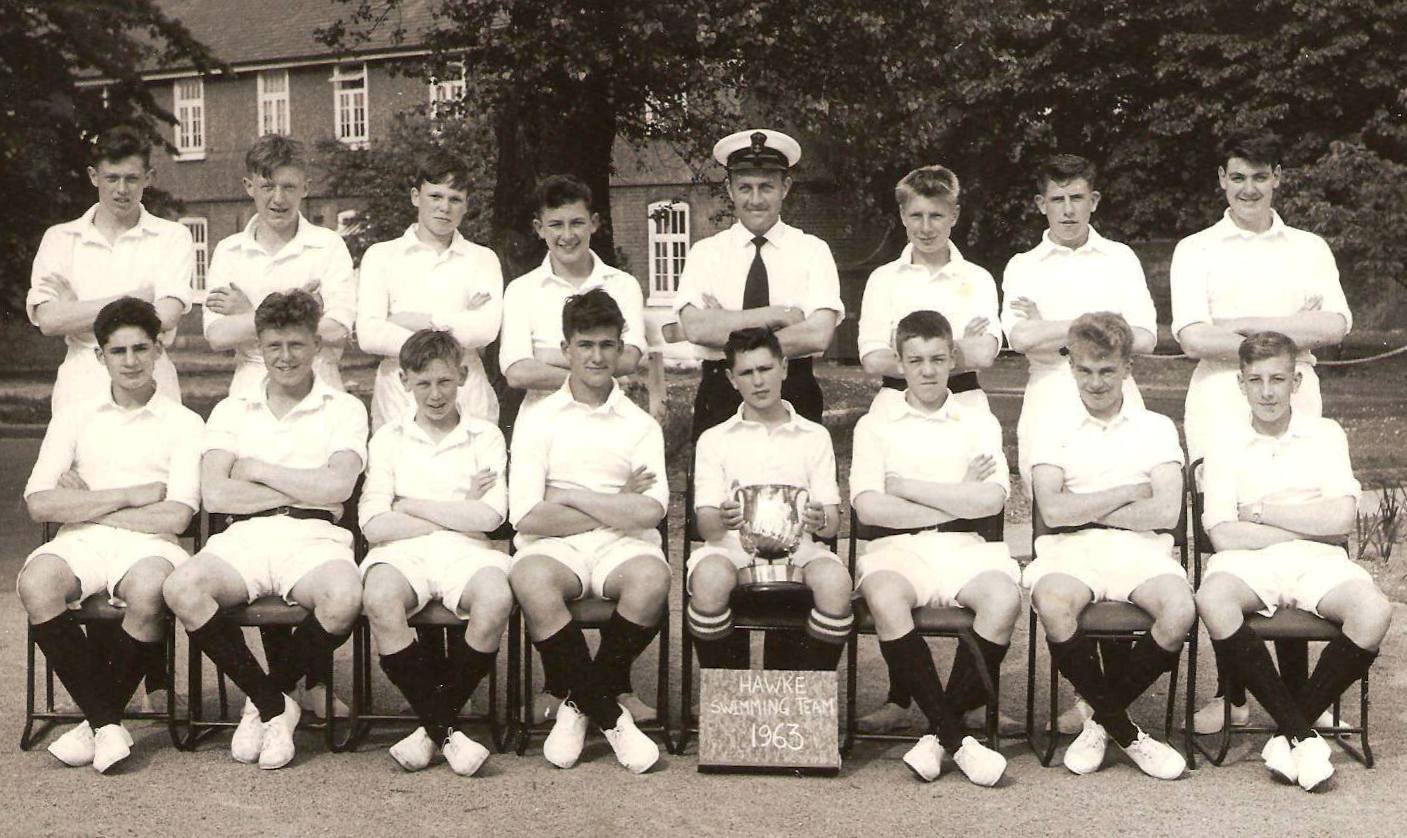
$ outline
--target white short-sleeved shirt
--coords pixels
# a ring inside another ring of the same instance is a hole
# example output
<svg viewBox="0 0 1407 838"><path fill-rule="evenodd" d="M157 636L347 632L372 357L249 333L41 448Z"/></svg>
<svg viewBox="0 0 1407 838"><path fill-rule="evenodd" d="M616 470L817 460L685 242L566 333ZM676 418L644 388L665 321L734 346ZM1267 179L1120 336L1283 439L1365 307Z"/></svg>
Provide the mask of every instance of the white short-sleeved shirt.
<svg viewBox="0 0 1407 838"><path fill-rule="evenodd" d="M355 327L357 310L357 289L351 257L344 241L335 231L312 224L299 214L297 234L273 256L254 238L260 217L254 216L242 231L220 241L211 257L206 286L211 289L233 285L239 287L255 309L270 293L291 291L318 280L324 316L342 325L350 332ZM265 374L264 363L256 340L251 340L235 348L236 369L230 390L252 389L260 385ZM337 368L338 352L326 347L316 362L315 370L329 386L342 390L340 373ZM203 331L208 336L212 325L225 317L206 307L203 312Z"/></svg>
<svg viewBox="0 0 1407 838"><path fill-rule="evenodd" d="M873 351L893 348L894 334L899 321L913 311L934 310L949 320L956 338L961 339L968 323L977 316L988 319L988 333L1000 344L1002 338L995 281L988 271L964 258L956 245L950 242L950 261L936 273L912 261L912 244L906 246L898 259L877 268L871 273L863 293L857 339L861 358Z"/></svg>
<svg viewBox="0 0 1407 838"><path fill-rule="evenodd" d="M645 493L667 511L669 500L662 431L658 423L626 396L619 386L614 386L605 403L595 408L577 401L570 392L571 379L537 404L533 411L520 419L512 438L509 487L509 517L515 528L529 511L544 499L548 487L576 488L605 493L619 493L635 468L643 466L655 475L654 485ZM519 533L516 540L520 547L541 537ZM625 534L644 538L645 532Z"/></svg>
<svg viewBox="0 0 1407 838"><path fill-rule="evenodd" d="M1249 426L1228 427L1218 444L1206 458L1201 485L1205 492L1202 524L1209 533L1218 524L1239 520L1239 505L1256 503L1299 504L1340 497L1358 498L1361 488L1352 471L1346 435L1340 425L1332 419L1293 413L1286 433L1279 437L1262 436Z"/></svg>
<svg viewBox="0 0 1407 838"><path fill-rule="evenodd" d="M24 490L25 496L57 488L61 476L72 468L94 492L157 482L166 484L166 500L184 504L196 512L200 509L199 472L204 426L198 414L157 392L144 406L130 409L119 406L109 397L56 416L48 427L34 467Z"/></svg>
<svg viewBox="0 0 1407 838"><path fill-rule="evenodd" d="M280 419L270 410L267 397L267 378L256 387L233 393L215 406L207 424L203 451L221 450L285 467L305 469L325 467L334 453L350 450L366 464L368 421L366 409L357 397L332 388L316 376L312 388L305 398ZM328 511L341 518L341 504L316 505L299 503L303 507Z"/></svg>
<svg viewBox="0 0 1407 838"><path fill-rule="evenodd" d="M828 245L818 237L806 233L779 220L765 235L767 241L761 248L763 262L767 269L770 304L797 307L808 317L820 310L834 311L839 322L846 312L840 294L838 270ZM752 241L755 236L736 221L730 228L693 243L679 281L674 303L676 313L687 306L707 309L706 296L711 296L725 310L742 311L747 276L757 250ZM702 359L717 360L724 358L722 350L697 345L696 350Z"/></svg>
<svg viewBox="0 0 1407 838"><path fill-rule="evenodd" d="M360 267L356 332L358 345L364 352L383 356L373 391L372 416L375 429L414 413L414 400L399 379L399 351L413 332L388 320L391 315L403 313L428 314L433 328L449 331L466 350L465 364L470 373L458 396L463 413L496 422L499 406L476 350L492 342L499 333L502 311L503 281L500 263L493 250L468 241L456 231L448 248L441 252L422 241L416 234L417 225L411 225L400 238L374 244L363 255ZM477 308L468 308L469 299L480 292L491 298Z"/></svg>
<svg viewBox="0 0 1407 838"><path fill-rule="evenodd" d="M639 283L632 275L609 265L592 251L592 273L577 286L553 273L550 253L539 267L513 280L504 292L502 329L499 356L500 367L505 373L514 362L534 357L534 351L540 349L559 349L563 340L562 311L567 297L603 287L620 308L626 323L621 337L625 345L637 347L643 354L647 350L643 316L643 298Z"/></svg>
<svg viewBox="0 0 1407 838"><path fill-rule="evenodd" d="M1182 465L1185 461L1175 424L1166 416L1126 403L1120 413L1106 422L1087 415L1084 421L1075 426L1047 434L1038 434L1033 444L1032 466L1051 465L1063 470L1066 490L1079 494L1089 494L1120 486L1148 483L1155 468L1168 462Z"/></svg>
<svg viewBox="0 0 1407 838"><path fill-rule="evenodd" d="M1273 210L1271 227L1263 233L1253 233L1235 225L1228 210L1221 221L1180 241L1175 249L1170 269L1173 335L1177 335L1185 326L1225 318L1290 316L1300 312L1310 296L1321 297L1321 311L1341 313L1350 329L1353 319L1340 283L1335 260L1326 242L1318 235L1286 225ZM1300 358L1313 363L1313 355L1305 350Z"/></svg>
<svg viewBox="0 0 1407 838"><path fill-rule="evenodd" d="M1144 329L1156 337L1157 331L1155 308L1139 258L1127 245L1107 239L1090 227L1087 241L1076 249L1052 242L1048 229L1037 246L1010 259L1003 274L1001 326L1009 340L1011 333L1025 319L1011 305L1012 300L1024 297L1036 303L1044 319L1056 321L1072 320L1088 312L1111 311L1122 315L1131 327ZM1032 372L1069 366L1057 351L1027 354Z"/></svg>
<svg viewBox="0 0 1407 838"><path fill-rule="evenodd" d="M363 527L376 516L389 511L397 498L411 498L436 501L462 501L467 499L477 472L488 468L499 477L480 500L502 516L507 515L507 454L503 435L495 425L474 417L462 416L459 425L438 442L433 441L412 415L382 427L370 440L368 466L359 506L359 519Z"/></svg>
<svg viewBox="0 0 1407 838"><path fill-rule="evenodd" d="M93 224L98 207L97 203L77 219L50 227L45 233L33 263L30 288L25 299L28 318L37 325L36 310L43 303L66 298L88 300L130 293L145 284L153 286L155 299L173 298L181 302L184 311L190 311L193 298L192 279L194 262L194 248L190 232L183 225L154 216L141 207L138 223L111 243ZM92 331L65 336L69 346L92 350L97 344Z"/></svg>
<svg viewBox="0 0 1407 838"><path fill-rule="evenodd" d="M703 432L695 447L694 508L715 507L730 499L735 488L741 486L776 484L806 488L811 500L824 505L838 505L840 501L832 439L825 427L797 414L790 404L783 400L789 419L774 427L744 418L744 405L729 419Z"/></svg>
<svg viewBox="0 0 1407 838"><path fill-rule="evenodd" d="M885 493L886 478L890 475L938 483L962 483L972 459L984 455L992 457L995 462L994 472L983 481L1001 486L1004 494L1010 494L1009 469L1003 450L1000 424L990 412L963 404L949 394L942 407L930 413L914 407L904 397L875 403L869 412L857 422L854 433L854 447L849 481L851 502L866 492Z"/></svg>

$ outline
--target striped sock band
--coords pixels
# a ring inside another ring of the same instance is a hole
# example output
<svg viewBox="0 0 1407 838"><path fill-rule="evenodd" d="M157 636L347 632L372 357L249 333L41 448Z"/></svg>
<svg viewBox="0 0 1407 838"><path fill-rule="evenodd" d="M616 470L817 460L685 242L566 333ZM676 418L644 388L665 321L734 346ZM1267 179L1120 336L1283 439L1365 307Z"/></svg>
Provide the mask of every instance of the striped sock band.
<svg viewBox="0 0 1407 838"><path fill-rule="evenodd" d="M809 613L805 632L816 641L838 644L846 642L853 628L854 622L853 613L838 617L829 616L814 608Z"/></svg>
<svg viewBox="0 0 1407 838"><path fill-rule="evenodd" d="M731 609L727 607L721 614L711 615L704 614L698 611L690 604L687 609L687 619L688 627L693 636L704 641L720 640L729 636L733 631L733 619Z"/></svg>

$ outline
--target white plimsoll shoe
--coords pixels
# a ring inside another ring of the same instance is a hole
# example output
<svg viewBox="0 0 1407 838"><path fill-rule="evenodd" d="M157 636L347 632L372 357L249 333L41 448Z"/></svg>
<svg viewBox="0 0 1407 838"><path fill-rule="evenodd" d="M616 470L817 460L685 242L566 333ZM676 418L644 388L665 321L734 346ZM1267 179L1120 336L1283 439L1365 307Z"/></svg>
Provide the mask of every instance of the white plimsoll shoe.
<svg viewBox="0 0 1407 838"><path fill-rule="evenodd" d="M231 755L237 761L247 764L256 763L259 759L263 741L263 725L257 708L251 699L246 699L239 724L236 728L231 741Z"/></svg>
<svg viewBox="0 0 1407 838"><path fill-rule="evenodd" d="M990 787L996 784L1002 777L1007 763L1006 759L998 752L989 748L969 735L963 739L961 747L954 753L954 760L962 772L970 781L979 786Z"/></svg>
<svg viewBox="0 0 1407 838"><path fill-rule="evenodd" d="M104 773L112 766L128 757L133 743L132 737L120 723L104 725L94 733L94 746L93 767L99 773Z"/></svg>
<svg viewBox="0 0 1407 838"><path fill-rule="evenodd" d="M1075 703L1057 717L1057 729L1059 733L1068 735L1082 732L1085 722L1093 717L1093 709L1082 699L1077 698Z"/></svg>
<svg viewBox="0 0 1407 838"><path fill-rule="evenodd" d="M1307 791L1312 791L1330 778L1335 773L1331 761L1331 751L1327 742L1316 734L1300 741L1292 748L1296 769L1298 785Z"/></svg>
<svg viewBox="0 0 1407 838"><path fill-rule="evenodd" d="M1193 716L1194 732L1198 734L1211 734L1221 732L1223 728L1225 712L1225 699L1221 697L1215 697L1198 710ZM1231 723L1233 727L1244 727L1249 723L1250 713L1249 702L1242 705L1231 704Z"/></svg>
<svg viewBox="0 0 1407 838"><path fill-rule="evenodd" d="M545 692L540 692L534 697L533 706L533 714L534 724L541 724L554 717L560 708L562 701L552 694Z"/></svg>
<svg viewBox="0 0 1407 838"><path fill-rule="evenodd" d="M437 750L436 745L422 725L388 749L390 756L405 770L410 772L422 770L430 764Z"/></svg>
<svg viewBox="0 0 1407 838"><path fill-rule="evenodd" d="M1311 727L1314 728L1336 729L1333 717L1332 708L1320 714L1313 722Z"/></svg>
<svg viewBox="0 0 1407 838"><path fill-rule="evenodd" d="M1071 771L1079 775L1086 775L1099 770L1103 763L1107 751L1108 734L1104 727L1092 719L1084 719L1082 731L1066 750L1063 757L1063 764Z"/></svg>
<svg viewBox="0 0 1407 838"><path fill-rule="evenodd" d="M293 758L295 754L293 735L301 716L301 706L290 696L284 695L285 707L284 712L263 724L263 742L259 757L259 768L271 770L280 768L288 764Z"/></svg>
<svg viewBox="0 0 1407 838"><path fill-rule="evenodd" d="M659 747L653 740L638 729L628 710L622 707L620 715L615 727L604 731L605 737L612 748L618 761L634 774L643 774L659 760Z"/></svg>
<svg viewBox="0 0 1407 838"><path fill-rule="evenodd" d="M935 735L928 734L921 737L918 741L902 758L905 763L922 781L931 782L937 779L941 773L945 751Z"/></svg>
<svg viewBox="0 0 1407 838"><path fill-rule="evenodd" d="M588 723L586 716L579 711L574 702L564 700L558 708L556 721L543 746L543 756L552 764L560 768L570 768L575 765L583 749Z"/></svg>
<svg viewBox="0 0 1407 838"><path fill-rule="evenodd" d="M86 719L63 734L48 746L48 752L69 767L78 767L92 764L95 754L95 735Z"/></svg>
<svg viewBox="0 0 1407 838"><path fill-rule="evenodd" d="M490 753L486 747L459 731L452 730L443 746L443 753L452 771L461 776L473 776L489 757Z"/></svg>
<svg viewBox="0 0 1407 838"><path fill-rule="evenodd" d="M1167 744L1154 739L1139 728L1136 737L1131 744L1122 749L1144 773L1155 778L1169 780L1179 778L1186 769L1186 760L1178 751Z"/></svg>
<svg viewBox="0 0 1407 838"><path fill-rule="evenodd" d="M658 718L657 709L644 703L634 692L622 694L616 698L620 706L631 714L632 720L636 725L652 723Z"/></svg>
<svg viewBox="0 0 1407 838"><path fill-rule="evenodd" d="M295 691L295 695L300 708L319 720L323 720L326 706L327 690L326 685L316 684L311 687L305 687L301 681ZM350 709L346 703L334 693L332 697L334 718L345 718L350 716Z"/></svg>
<svg viewBox="0 0 1407 838"><path fill-rule="evenodd" d="M1293 784L1297 782L1297 768L1290 744L1287 738L1281 734L1270 738L1265 745L1261 753L1262 758L1268 770L1278 778L1288 783Z"/></svg>

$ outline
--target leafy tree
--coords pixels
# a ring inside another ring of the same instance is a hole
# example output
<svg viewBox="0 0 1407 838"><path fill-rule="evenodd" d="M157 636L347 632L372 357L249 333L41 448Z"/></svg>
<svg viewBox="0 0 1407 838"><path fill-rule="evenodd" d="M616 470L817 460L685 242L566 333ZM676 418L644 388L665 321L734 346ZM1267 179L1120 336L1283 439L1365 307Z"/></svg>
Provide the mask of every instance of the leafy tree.
<svg viewBox="0 0 1407 838"><path fill-rule="evenodd" d="M97 133L120 122L135 125L157 140L157 122L175 122L174 117L156 104L149 87L143 84L139 71L146 66L181 64L209 70L218 62L181 24L164 13L155 0L0 0L0 193L7 196L0 213L0 307L16 310L22 307L33 256L46 227L80 214L93 201L93 190L86 177L90 141ZM79 88L79 78L96 75L109 81L102 90ZM161 203L161 193L153 192L147 204Z"/></svg>

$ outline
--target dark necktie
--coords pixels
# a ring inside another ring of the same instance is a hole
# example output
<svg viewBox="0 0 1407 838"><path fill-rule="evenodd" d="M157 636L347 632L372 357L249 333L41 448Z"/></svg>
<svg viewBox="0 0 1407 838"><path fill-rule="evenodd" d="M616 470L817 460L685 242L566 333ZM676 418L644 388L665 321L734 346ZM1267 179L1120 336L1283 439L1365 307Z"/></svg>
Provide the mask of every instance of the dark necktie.
<svg viewBox="0 0 1407 838"><path fill-rule="evenodd" d="M745 285L742 306L743 310L767 307L770 303L770 291L767 270L760 250L767 240L764 236L757 236L751 241L756 247L755 255L748 272Z"/></svg>

